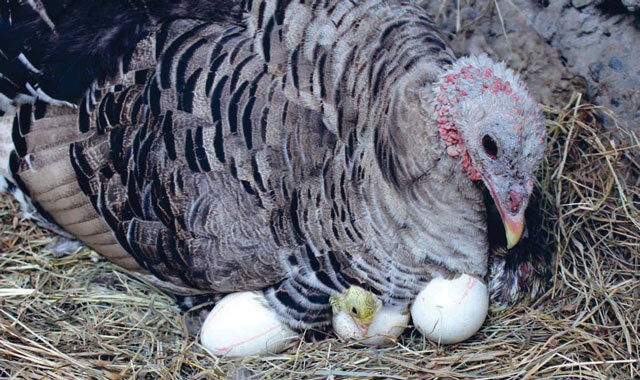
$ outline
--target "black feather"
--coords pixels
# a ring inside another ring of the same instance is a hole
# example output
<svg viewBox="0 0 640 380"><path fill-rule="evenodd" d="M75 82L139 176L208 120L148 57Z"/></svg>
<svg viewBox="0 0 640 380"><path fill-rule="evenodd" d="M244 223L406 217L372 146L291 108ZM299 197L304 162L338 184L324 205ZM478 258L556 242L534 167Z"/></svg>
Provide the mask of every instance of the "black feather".
<svg viewBox="0 0 640 380"><path fill-rule="evenodd" d="M24 87L25 83L38 83L45 93L55 98L77 103L94 80L102 81L116 74L121 60L131 55L137 43L149 34L156 25L169 20L183 18L197 19L209 22L221 21L240 22L240 0L185 0L181 1L163 0L61 0L57 2L46 2L48 16L55 26L55 31L27 4L4 5L0 11L0 49L6 57L4 62L0 62L0 74L13 71L10 77L18 87ZM23 52L32 64L40 70L39 77L34 81L35 74L14 62L10 66L7 62L16 57Z"/></svg>

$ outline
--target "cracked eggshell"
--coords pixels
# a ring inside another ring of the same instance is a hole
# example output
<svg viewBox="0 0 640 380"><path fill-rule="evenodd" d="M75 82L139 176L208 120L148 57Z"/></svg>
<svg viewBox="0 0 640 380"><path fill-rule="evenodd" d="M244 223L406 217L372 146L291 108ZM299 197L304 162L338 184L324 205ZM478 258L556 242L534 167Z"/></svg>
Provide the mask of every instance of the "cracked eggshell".
<svg viewBox="0 0 640 380"><path fill-rule="evenodd" d="M369 346L382 346L394 344L398 337L400 336L407 326L409 321L410 315L409 311L402 312L388 308L382 308L375 316L367 332L367 338L361 342Z"/></svg>
<svg viewBox="0 0 640 380"><path fill-rule="evenodd" d="M482 280L467 274L463 274L457 278L450 280L442 278L434 278L418 295L411 308L411 313L414 324L423 335L433 342L447 344L457 343L467 339L477 332L482 325L487 315L489 298L487 287Z"/></svg>
<svg viewBox="0 0 640 380"><path fill-rule="evenodd" d="M368 329L365 337L352 318L346 311L342 310L333 316L333 326L334 330L339 337L344 340L354 340L368 346L383 346L393 344L397 338L404 330L407 326L409 321L409 311L403 312L384 307L377 311Z"/></svg>
<svg viewBox="0 0 640 380"><path fill-rule="evenodd" d="M279 321L275 312L269 308L267 302L261 292L239 292L228 295L219 302L208 315L201 329L200 335L202 345L214 355L230 357L241 357L270 354L281 352L291 341L299 338L298 334Z"/></svg>
<svg viewBox="0 0 640 380"><path fill-rule="evenodd" d="M360 340L364 338L362 333L350 315L344 310L340 310L338 313L334 313L332 318L332 322L334 330L336 334L340 339L345 340Z"/></svg>

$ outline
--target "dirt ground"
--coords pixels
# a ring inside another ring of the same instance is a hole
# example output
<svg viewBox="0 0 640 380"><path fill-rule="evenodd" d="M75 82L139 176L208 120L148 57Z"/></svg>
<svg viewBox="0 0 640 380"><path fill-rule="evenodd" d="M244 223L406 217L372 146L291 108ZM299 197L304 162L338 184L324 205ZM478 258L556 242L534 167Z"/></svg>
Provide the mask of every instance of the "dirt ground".
<svg viewBox="0 0 640 380"><path fill-rule="evenodd" d="M494 58L508 62L509 66L521 72L532 91L543 104L564 104L573 91L582 92L586 101L612 109L626 125L636 131L640 130L640 8L636 0L494 0L490 1L466 0L442 0L438 1L422 1L423 5L436 19L442 29L447 31L454 50L461 55L486 52ZM613 121L605 118L605 125L612 127Z"/></svg>

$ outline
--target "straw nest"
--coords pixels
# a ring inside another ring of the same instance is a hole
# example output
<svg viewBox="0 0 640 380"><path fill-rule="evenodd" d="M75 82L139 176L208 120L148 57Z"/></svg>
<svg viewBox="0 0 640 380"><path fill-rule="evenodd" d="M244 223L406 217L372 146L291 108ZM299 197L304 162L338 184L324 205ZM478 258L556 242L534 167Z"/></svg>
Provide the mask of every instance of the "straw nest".
<svg viewBox="0 0 640 380"><path fill-rule="evenodd" d="M470 341L452 346L436 346L414 331L407 332L394 347L382 349L359 348L330 338L316 343L298 343L281 355L232 361L208 355L188 325L197 311L185 314L178 312L173 298L134 278L86 248L64 258L55 258L46 246L57 238L21 219L16 205L4 196L0 213L0 378L106 379L135 378L197 379L202 378L355 378L494 378L499 379L552 378L619 379L640 378L640 174L638 137L627 130L605 131L598 119L609 112L583 103L577 94L563 109L547 109L549 146L538 184L542 194L545 226L557 245L555 275L546 294L530 304L492 311L483 328Z"/></svg>

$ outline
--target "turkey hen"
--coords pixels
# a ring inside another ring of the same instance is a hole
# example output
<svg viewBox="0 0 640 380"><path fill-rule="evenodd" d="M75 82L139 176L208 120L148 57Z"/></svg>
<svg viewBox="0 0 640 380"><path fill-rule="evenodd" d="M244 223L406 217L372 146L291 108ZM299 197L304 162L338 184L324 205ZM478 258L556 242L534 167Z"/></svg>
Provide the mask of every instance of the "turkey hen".
<svg viewBox="0 0 640 380"><path fill-rule="evenodd" d="M509 247L515 245L524 231L524 214L545 146L545 129L540 109L516 74L485 56L456 59L432 20L417 5L391 0L255 0L233 1L209 0L123 0L95 1L0 0L0 171L3 188L18 197L26 213L46 227L78 239L124 268L134 271L179 295L262 290L271 308L292 328L321 328L331 321L329 297L355 285L371 290L387 307L405 308L433 276L486 275L488 250L487 225L482 183L488 189L503 222Z"/></svg>

